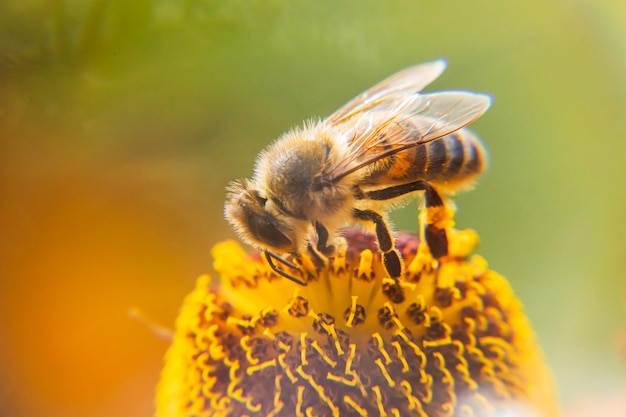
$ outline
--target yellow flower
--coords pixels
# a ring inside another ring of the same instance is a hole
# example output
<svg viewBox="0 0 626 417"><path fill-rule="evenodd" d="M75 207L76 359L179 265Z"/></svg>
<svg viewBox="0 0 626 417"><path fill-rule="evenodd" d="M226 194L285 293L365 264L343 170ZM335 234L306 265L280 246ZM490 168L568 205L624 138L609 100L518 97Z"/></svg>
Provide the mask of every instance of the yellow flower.
<svg viewBox="0 0 626 417"><path fill-rule="evenodd" d="M157 417L224 416L557 416L558 412L552 381L520 304L505 278L489 269L484 259L470 253L479 239L473 231L447 228L450 254L436 261L430 255L427 246L410 234L399 234L395 242L406 264L404 276L396 282L386 277L374 236L351 229L345 232L347 247L325 266L317 269L306 255L302 261L309 285L303 287L278 276L258 253L247 254L234 240L213 247L214 267L220 277L219 282L203 275L182 306L173 343L168 352L157 395Z"/></svg>

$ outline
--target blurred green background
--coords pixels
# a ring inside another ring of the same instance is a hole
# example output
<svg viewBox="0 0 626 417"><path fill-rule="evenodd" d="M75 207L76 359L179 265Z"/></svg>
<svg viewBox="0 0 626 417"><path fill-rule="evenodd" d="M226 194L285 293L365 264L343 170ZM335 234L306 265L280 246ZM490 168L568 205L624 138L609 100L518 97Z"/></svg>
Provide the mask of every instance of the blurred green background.
<svg viewBox="0 0 626 417"><path fill-rule="evenodd" d="M256 153L285 130L310 117L325 116L364 89L402 67L441 57L449 59L449 69L429 90L462 88L491 93L495 100L492 109L473 126L490 150L491 168L474 191L458 196L458 226L476 228L483 240L477 252L485 256L493 268L507 276L526 307L559 385L563 405L575 409L578 400L607 394L625 385L623 357L626 207L626 7L622 0L522 1L367 1L67 0L0 0L0 416L149 416L166 342L126 315L136 305L157 322L172 327L179 306L198 275L211 270L210 246L234 235L222 218L224 188L229 180L251 175ZM393 214L398 228L416 230L415 204Z"/></svg>

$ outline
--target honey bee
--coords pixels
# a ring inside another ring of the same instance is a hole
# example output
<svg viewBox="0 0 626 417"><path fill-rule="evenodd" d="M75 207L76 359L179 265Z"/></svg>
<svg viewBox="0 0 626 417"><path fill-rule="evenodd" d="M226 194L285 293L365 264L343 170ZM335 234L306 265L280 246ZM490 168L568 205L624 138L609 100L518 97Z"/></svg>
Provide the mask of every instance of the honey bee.
<svg viewBox="0 0 626 417"><path fill-rule="evenodd" d="M445 70L446 62L442 59L410 67L395 74L357 96L324 120L309 122L284 134L258 155L252 180L247 179L231 182L226 190L225 217L243 241L263 251L268 262L277 273L302 285L307 283L276 267L275 260L297 270L297 266L278 254L291 254L297 260L302 252L307 250L316 259L332 256L341 240L338 230L351 222L373 224L386 270L391 278L396 279L402 274L403 264L394 242L386 216L389 211L422 191L426 207L444 206L440 193L448 195L470 186L486 166L486 153L479 139L464 127L480 117L490 106L491 99L489 95L465 91L419 92ZM426 225L426 241L435 259L447 254L447 241L444 231Z"/></svg>

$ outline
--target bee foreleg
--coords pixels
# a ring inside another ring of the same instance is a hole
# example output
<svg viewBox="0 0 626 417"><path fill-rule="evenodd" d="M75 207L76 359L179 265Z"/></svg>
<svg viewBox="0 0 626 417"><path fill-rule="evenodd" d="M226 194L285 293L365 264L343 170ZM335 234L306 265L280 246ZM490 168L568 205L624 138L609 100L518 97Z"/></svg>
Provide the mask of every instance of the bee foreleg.
<svg viewBox="0 0 626 417"><path fill-rule="evenodd" d="M301 269L296 265L288 261L282 257L275 254L269 251L265 250L263 252L268 263L272 270L281 276L288 279L293 282L300 285L305 286L307 285L307 282L301 279L297 278L290 274L278 268L276 264L274 263L274 259L278 261L284 265L290 268L301 272Z"/></svg>
<svg viewBox="0 0 626 417"><path fill-rule="evenodd" d="M365 210L353 209L353 216L357 219L363 221L370 221L374 223L377 238L380 250L383 254L383 259L386 271L391 278L397 278L401 276L402 270L402 263L399 252L395 249L393 240L390 231L381 215L371 210Z"/></svg>
<svg viewBox="0 0 626 417"><path fill-rule="evenodd" d="M318 251L327 256L331 256L335 250L335 245L328 245L329 233L325 226L320 223L316 221L314 224L316 233L318 238L318 241L316 246Z"/></svg>
<svg viewBox="0 0 626 417"><path fill-rule="evenodd" d="M322 255L309 243L307 246L307 251L310 258L316 268L323 268L326 264L326 263Z"/></svg>

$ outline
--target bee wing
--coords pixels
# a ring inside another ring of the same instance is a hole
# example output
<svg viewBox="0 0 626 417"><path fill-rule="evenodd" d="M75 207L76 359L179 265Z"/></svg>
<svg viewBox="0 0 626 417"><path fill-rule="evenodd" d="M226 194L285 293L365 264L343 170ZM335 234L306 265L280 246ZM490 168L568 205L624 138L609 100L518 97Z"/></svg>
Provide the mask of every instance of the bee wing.
<svg viewBox="0 0 626 417"><path fill-rule="evenodd" d="M386 106L400 98L419 92L426 86L439 77L446 67L446 61L442 59L425 63L408 68L399 72L380 82L351 100L327 118L326 121L333 124L340 124L359 114L372 109Z"/></svg>
<svg viewBox="0 0 626 417"><path fill-rule="evenodd" d="M342 121L339 125L343 127L349 144L347 153L331 170L331 178L335 181L372 163L401 151L429 142L451 133L471 123L483 114L490 107L491 99L488 95L461 91L447 91L428 94L419 94L415 93L398 97L394 95L394 99L377 104Z"/></svg>

